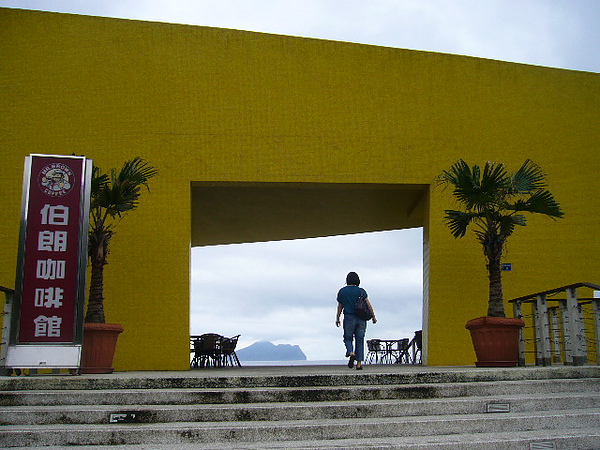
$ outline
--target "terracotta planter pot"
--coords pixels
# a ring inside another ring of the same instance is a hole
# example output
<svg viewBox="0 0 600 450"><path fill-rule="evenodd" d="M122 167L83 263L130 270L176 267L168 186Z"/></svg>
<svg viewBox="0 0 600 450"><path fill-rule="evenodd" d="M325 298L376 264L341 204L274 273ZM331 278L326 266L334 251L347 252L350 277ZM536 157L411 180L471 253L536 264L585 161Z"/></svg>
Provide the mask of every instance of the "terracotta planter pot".
<svg viewBox="0 0 600 450"><path fill-rule="evenodd" d="M481 317L471 320L466 324L466 328L470 330L473 344L477 358L476 367L515 367L518 363L519 330L524 326L524 322L520 319L513 318L491 317Z"/></svg>
<svg viewBox="0 0 600 450"><path fill-rule="evenodd" d="M111 373L115 370L112 366L118 335L124 330L122 326L117 324L93 323L84 323L84 334L81 367L81 373Z"/></svg>

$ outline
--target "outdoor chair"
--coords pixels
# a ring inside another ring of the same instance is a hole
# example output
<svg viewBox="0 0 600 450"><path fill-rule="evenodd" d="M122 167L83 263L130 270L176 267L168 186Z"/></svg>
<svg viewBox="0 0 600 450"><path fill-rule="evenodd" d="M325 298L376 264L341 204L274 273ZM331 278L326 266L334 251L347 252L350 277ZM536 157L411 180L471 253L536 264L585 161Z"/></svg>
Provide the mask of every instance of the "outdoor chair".
<svg viewBox="0 0 600 450"><path fill-rule="evenodd" d="M381 341L377 339L367 340L367 348L368 352L367 354L366 363L370 364L375 363L373 364L378 364L381 362L384 351L382 348Z"/></svg>
<svg viewBox="0 0 600 450"><path fill-rule="evenodd" d="M217 334L211 333L207 333L193 338L192 340L194 355L191 364L191 368L220 367L222 363L222 341L223 337Z"/></svg>
<svg viewBox="0 0 600 450"><path fill-rule="evenodd" d="M395 364L410 364L411 362L409 351L409 340L407 337L402 339L398 340L397 349L394 350Z"/></svg>
<svg viewBox="0 0 600 450"><path fill-rule="evenodd" d="M412 347L411 360L411 364L422 364L422 330L415 331L414 337L408 347Z"/></svg>
<svg viewBox="0 0 600 450"><path fill-rule="evenodd" d="M240 334L235 336L230 338L223 337L222 340L221 353L222 351L222 361L223 365L227 366L228 365L242 367L235 351Z"/></svg>

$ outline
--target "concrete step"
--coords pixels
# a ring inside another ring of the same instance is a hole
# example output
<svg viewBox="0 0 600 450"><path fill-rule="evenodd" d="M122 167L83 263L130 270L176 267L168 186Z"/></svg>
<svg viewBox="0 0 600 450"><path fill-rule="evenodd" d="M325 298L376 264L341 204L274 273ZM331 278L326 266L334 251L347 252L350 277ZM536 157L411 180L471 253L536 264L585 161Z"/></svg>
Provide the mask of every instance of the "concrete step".
<svg viewBox="0 0 600 450"><path fill-rule="evenodd" d="M600 390L600 379L581 379L529 380L497 382L427 383L420 384L336 386L292 387L217 388L200 389L196 388L144 389L70 390L46 390L0 391L0 406L69 405L116 405L219 404L280 402L356 401L361 400L392 399L423 399L480 396L495 396L516 394L525 395L538 393L585 392L596 392Z"/></svg>
<svg viewBox="0 0 600 450"><path fill-rule="evenodd" d="M258 367L196 371L173 374L168 372L162 373L118 373L106 375L67 376L24 376L0 377L0 391L37 390L105 390L128 389L200 389L223 388L282 387L298 388L302 387L327 386L389 385L422 384L511 381L600 378L600 366L557 367L479 368L431 368L416 366L395 366L365 365L365 370L358 372L337 366L265 368Z"/></svg>
<svg viewBox="0 0 600 450"><path fill-rule="evenodd" d="M539 394L486 397L477 396L462 398L411 400L377 400L276 403L167 405L61 405L4 407L0 411L0 425L42 425L66 423L71 424L109 424L113 414L136 412L135 423L205 422L262 421L388 417L426 416L447 414L508 413L595 408L600 408L600 392L573 393Z"/></svg>
<svg viewBox="0 0 600 450"><path fill-rule="evenodd" d="M570 410L530 413L445 415L383 418L303 420L288 421L176 423L147 424L133 426L119 425L40 425L34 430L29 426L4 426L0 431L0 446L7 447L16 446L29 447L59 445L66 446L80 445L185 444L209 444L214 448L214 443L235 443L237 448L242 448L245 443L257 443L291 441L358 440L383 439L461 434L466 435L485 433L512 433L563 429L596 430L600 421L600 408Z"/></svg>
<svg viewBox="0 0 600 450"><path fill-rule="evenodd" d="M77 450L234 450L267 450L271 449L302 450L358 449L377 450L395 449L400 450L535 450L550 449L573 450L600 450L600 428L576 429L561 429L551 430L440 435L434 436L416 436L381 438L325 440L229 443L191 444L161 444L157 443L147 444L83 446L76 446ZM72 450L74 446L47 446L43 450ZM12 450L25 450L32 447L13 447Z"/></svg>
<svg viewBox="0 0 600 450"><path fill-rule="evenodd" d="M129 448L146 449L264 449L275 448L298 449L366 448L447 449L530 449L553 448L600 449L600 367L569 367L497 369L390 367L366 367L361 373L338 367L273 368L152 374L141 373L81 376L0 377L0 448L56 448L94 446L92 450ZM135 413L135 423L111 423L111 414Z"/></svg>

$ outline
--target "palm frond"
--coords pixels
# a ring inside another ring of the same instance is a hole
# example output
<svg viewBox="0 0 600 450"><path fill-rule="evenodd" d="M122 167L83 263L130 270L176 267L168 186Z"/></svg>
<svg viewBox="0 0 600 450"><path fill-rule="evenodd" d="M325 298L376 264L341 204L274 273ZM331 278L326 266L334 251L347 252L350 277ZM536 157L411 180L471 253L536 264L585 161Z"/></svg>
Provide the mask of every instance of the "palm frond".
<svg viewBox="0 0 600 450"><path fill-rule="evenodd" d="M546 215L552 218L561 218L565 215L559 204L548 190L540 190L535 192L534 192L526 198L517 200L514 204L507 207L509 209L519 212L526 212Z"/></svg>
<svg viewBox="0 0 600 450"><path fill-rule="evenodd" d="M461 175L464 171L464 167L465 165L467 170L470 170L468 166L465 161L461 159L451 166L450 170L445 170L435 178L438 184L455 186L459 184L458 180Z"/></svg>
<svg viewBox="0 0 600 450"><path fill-rule="evenodd" d="M459 203L462 204L467 211L473 211L482 212L496 209L498 205L502 203L503 197L509 184L510 178L503 164L499 164L488 162L484 165L483 173L479 165L475 165L471 167L462 159L452 165L449 171L444 171L437 179L438 183L453 186L453 194Z"/></svg>
<svg viewBox="0 0 600 450"><path fill-rule="evenodd" d="M521 214L515 214L513 215L505 215L498 221L499 225L499 231L502 236L506 238L512 235L517 225L518 226L526 226L526 217Z"/></svg>
<svg viewBox="0 0 600 450"><path fill-rule="evenodd" d="M480 210L494 210L498 208L498 205L501 205L505 195L510 178L504 164L498 163L486 162L481 180L481 190L479 200Z"/></svg>
<svg viewBox="0 0 600 450"><path fill-rule="evenodd" d="M481 189L489 198L497 198L499 192L500 192L506 187L509 176L504 165L500 163L486 162L481 182Z"/></svg>
<svg viewBox="0 0 600 450"><path fill-rule="evenodd" d="M110 175L106 174L97 177L98 183L96 194L95 194L93 206L103 208L110 217L120 216L125 212L132 210L136 208L141 194L141 187L145 186L149 191L148 180L157 174L157 170L140 157L137 157L126 162L118 173L115 169L110 170Z"/></svg>
<svg viewBox="0 0 600 450"><path fill-rule="evenodd" d="M448 226L453 236L456 238L464 237L469 225L474 218L476 218L475 214L467 212L451 210L446 210L445 212L446 214L445 219Z"/></svg>
<svg viewBox="0 0 600 450"><path fill-rule="evenodd" d="M109 181L108 175L101 173L101 169L97 166L93 166L92 171L91 185L90 190L92 200L97 197L103 189L105 189Z"/></svg>
<svg viewBox="0 0 600 450"><path fill-rule="evenodd" d="M453 194L459 203L463 204L466 209L472 209L473 199L478 197L479 193L480 177L480 170L478 166L474 166L472 170L464 160L461 159L451 166L450 170L442 172L438 179L438 183L445 185L450 185L453 189Z"/></svg>
<svg viewBox="0 0 600 450"><path fill-rule="evenodd" d="M545 179L545 175L540 167L528 158L519 169L515 172L511 178L511 193L521 193L526 194L537 190L544 189L547 185Z"/></svg>
<svg viewBox="0 0 600 450"><path fill-rule="evenodd" d="M129 161L125 162L118 176L119 183L128 184L139 187L144 186L149 189L148 180L158 173L157 169L149 165L149 163L140 157L136 157Z"/></svg>

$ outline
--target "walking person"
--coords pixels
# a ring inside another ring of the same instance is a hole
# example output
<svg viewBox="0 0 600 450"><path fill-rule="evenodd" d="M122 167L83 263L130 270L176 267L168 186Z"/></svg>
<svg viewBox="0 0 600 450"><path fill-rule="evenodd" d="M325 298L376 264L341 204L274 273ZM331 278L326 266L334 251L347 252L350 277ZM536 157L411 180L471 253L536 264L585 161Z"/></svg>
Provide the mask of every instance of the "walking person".
<svg viewBox="0 0 600 450"><path fill-rule="evenodd" d="M349 357L348 367L353 368L356 360L356 370L362 370L362 364L364 360L364 341L367 325L367 321L362 319L355 314L355 306L361 294L363 295L372 315L373 324L378 323L373 308L369 301L367 292L363 289L359 287L360 281L358 274L354 272L349 272L346 278L346 285L338 291L337 298L338 304L336 318L336 326L340 328L340 317L342 312L344 313L343 326L343 339L346 349L346 357Z"/></svg>

